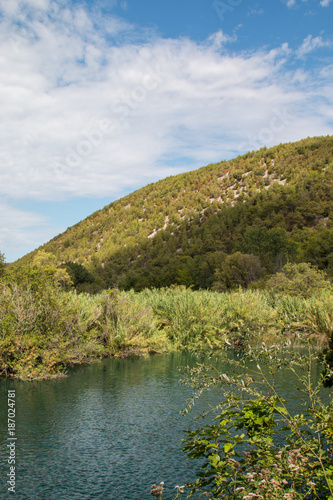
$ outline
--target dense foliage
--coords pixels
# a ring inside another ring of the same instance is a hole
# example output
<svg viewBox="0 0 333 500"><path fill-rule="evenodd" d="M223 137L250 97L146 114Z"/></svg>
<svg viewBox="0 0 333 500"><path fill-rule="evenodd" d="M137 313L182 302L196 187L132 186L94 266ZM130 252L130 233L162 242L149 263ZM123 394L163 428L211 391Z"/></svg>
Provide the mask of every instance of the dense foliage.
<svg viewBox="0 0 333 500"><path fill-rule="evenodd" d="M237 359L224 357L230 363L226 373L222 373L212 363L200 364L194 369L187 371L187 381L199 391L218 386L222 394L221 403L214 409L215 417L213 422L187 434L184 450L191 459L201 459L201 467L196 481L189 485L191 489L189 496L197 492L212 500L223 498L230 499L296 500L333 499L333 403L328 394L323 394L322 383L330 369L327 365L320 377L315 376L319 357L309 349L307 353L289 351L285 345L280 353L277 345L269 349L265 345L258 351L249 350ZM290 386L301 393L297 410L291 408L279 394L279 373L282 369L289 374Z"/></svg>
<svg viewBox="0 0 333 500"><path fill-rule="evenodd" d="M122 292L112 289L93 296L70 290L74 283L66 269L72 270L71 266L57 266L54 255L39 251L31 264L14 269L4 274L0 280L0 374L25 380L49 378L63 375L67 367L77 363L90 362L105 356L151 353L174 349L215 350L225 351L230 345L240 352L238 361L233 360L227 373L218 373L215 366L201 365L189 374L190 381L201 391L213 386L228 386L230 390L225 392L214 422L188 434L184 450L192 458L204 459L196 481L189 485L190 494L198 492L208 498L297 500L333 499L332 435L333 417L332 404L324 404L320 398L321 386L331 387L333 379L333 300L331 286L320 272L307 264L288 264L271 279L269 290L245 290L241 287L231 292L194 291L184 286L150 290ZM286 364L298 378L299 386L307 397L302 413L292 414L276 390L274 370ZM279 343L286 344L285 340L329 347L323 359L325 368L317 384L313 385L312 366L315 356L288 355L284 349L280 358L271 355ZM243 360L248 349L258 368L244 370ZM152 487L151 494L157 498L163 498L163 483ZM177 487L176 499L183 497L185 486ZM268 370L263 368L263 354L271 361ZM305 294L299 286L300 279L306 282ZM81 275L81 268L74 266L77 276ZM258 351L255 346L265 346ZM305 375L298 373L305 368Z"/></svg>
<svg viewBox="0 0 333 500"><path fill-rule="evenodd" d="M184 286L150 290L121 292L113 289L94 295L80 293L72 289L73 283L69 274L63 266L56 266L54 255L41 251L36 254L32 263L9 271L0 279L0 374L24 379L52 377L62 375L68 366L78 363L90 362L104 356L138 354L167 351L174 349L191 349L195 350L222 349L228 344L240 348L247 342L254 346L263 341L272 342L287 338L297 341L310 338L314 344L327 346L332 337L333 311L332 291L330 286L314 268L294 265L294 274L283 273L288 293L300 277L309 274L315 294L311 294L308 287L306 296L281 293L280 279L276 287L271 286L269 291L247 290L240 288L231 292L194 291ZM327 378L327 386L332 380Z"/></svg>
<svg viewBox="0 0 333 500"><path fill-rule="evenodd" d="M320 392L323 385L329 388L333 385L333 214L333 137L309 139L247 154L234 160L213 165L152 184L100 210L8 268L0 252L0 374L26 380L62 376L70 365L98 360L104 356L156 353L176 349L223 351L232 346L240 353L239 359L231 363L229 373L219 373L214 366L201 365L189 374L189 380L201 391L213 386L225 388L214 422L188 434L185 449L190 458L205 460L191 490L213 500L218 498L284 500L333 498L333 407L322 402ZM293 371L305 396L305 403L300 414L291 414L275 387L276 370L285 365ZM287 341L326 348L322 356L325 368L317 384L313 384L311 367L316 357L310 350L308 356L277 354L272 351ZM248 352L256 364L250 372L242 362ZM164 486L153 485L151 495L162 499ZM185 489L177 487L176 498L181 498Z"/></svg>
<svg viewBox="0 0 333 500"><path fill-rule="evenodd" d="M126 350L160 350L174 348L220 348L225 340L239 346L247 336L256 340L277 335L320 336L328 341L332 334L331 280L333 273L333 137L311 138L250 153L233 160L212 165L149 185L97 212L52 240L44 248L5 268L4 257L0 253L0 369L2 373L23 378L55 375L69 365ZM94 293L110 289L94 297L74 291Z"/></svg>
<svg viewBox="0 0 333 500"><path fill-rule="evenodd" d="M5 271L5 258L4 254L0 252L0 278L4 275Z"/></svg>
<svg viewBox="0 0 333 500"><path fill-rule="evenodd" d="M296 143L284 144L250 153L229 161L225 161L151 184L105 207L44 245L43 249L54 254L58 263L68 263L74 272L73 263L84 266L90 273L79 284L79 290L94 291L114 287L139 291L145 288L164 287L176 284L201 289L229 290L235 287L261 286L266 277L280 271L285 264L307 262L326 272L329 277L333 277L333 136L305 139ZM31 261L34 253L18 261L15 267Z"/></svg>

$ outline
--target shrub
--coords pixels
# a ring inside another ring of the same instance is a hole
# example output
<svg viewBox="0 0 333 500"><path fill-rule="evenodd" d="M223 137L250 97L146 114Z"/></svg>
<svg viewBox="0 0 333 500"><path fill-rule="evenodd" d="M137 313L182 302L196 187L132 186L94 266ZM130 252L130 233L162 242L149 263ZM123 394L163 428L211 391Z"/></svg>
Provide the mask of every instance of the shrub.
<svg viewBox="0 0 333 500"><path fill-rule="evenodd" d="M201 459L201 466L196 481L188 485L191 490L188 497L198 493L213 500L223 498L233 499L296 500L333 499L333 404L324 404L320 396L322 383L325 378L326 370L319 381L313 381L312 367L317 361L316 356L309 351L308 355L291 354L280 359L277 353L264 347L261 352L250 352L250 358L257 361L257 368L252 369L242 361L230 361L228 374L220 372L213 366L202 365L187 372L187 381L199 389L220 386L224 388L222 400L216 408L216 416L213 423L193 431L188 431L184 449L190 459ZM290 412L286 403L277 393L274 382L277 367L286 365L297 379L297 385L304 395L300 403L300 413L295 415ZM268 359L268 367L263 368Z"/></svg>
<svg viewBox="0 0 333 500"><path fill-rule="evenodd" d="M274 292L282 293L292 295L297 295L306 298L323 290L330 290L330 284L328 280L326 280L324 272L317 269L306 263L295 264L289 263L284 266L281 272L276 274L268 281L267 286L268 289Z"/></svg>
<svg viewBox="0 0 333 500"><path fill-rule="evenodd" d="M213 284L213 290L218 291L224 291L241 286L246 289L250 283L256 281L262 277L263 273L259 257L251 254L242 254L241 252L237 252L226 257L220 269L217 270L215 274L215 280Z"/></svg>

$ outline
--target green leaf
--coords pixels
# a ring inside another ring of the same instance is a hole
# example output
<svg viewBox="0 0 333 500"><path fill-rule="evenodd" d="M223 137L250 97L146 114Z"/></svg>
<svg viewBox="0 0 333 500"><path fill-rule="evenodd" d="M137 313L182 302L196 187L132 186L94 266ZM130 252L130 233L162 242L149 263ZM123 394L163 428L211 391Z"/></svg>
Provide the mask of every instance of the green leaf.
<svg viewBox="0 0 333 500"><path fill-rule="evenodd" d="M223 448L224 453L227 454L234 446L234 444L230 443L226 443Z"/></svg>
<svg viewBox="0 0 333 500"><path fill-rule="evenodd" d="M287 410L285 409L287 408L281 407L276 407L276 411L277 411L282 414L284 415L288 415L289 414Z"/></svg>

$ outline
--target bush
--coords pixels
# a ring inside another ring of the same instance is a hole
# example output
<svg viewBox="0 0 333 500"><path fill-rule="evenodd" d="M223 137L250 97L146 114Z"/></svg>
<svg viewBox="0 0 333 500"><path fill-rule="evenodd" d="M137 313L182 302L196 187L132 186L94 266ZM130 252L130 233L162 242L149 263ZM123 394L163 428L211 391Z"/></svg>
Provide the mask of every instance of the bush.
<svg viewBox="0 0 333 500"><path fill-rule="evenodd" d="M93 275L82 265L77 263L71 262L67 262L60 267L65 269L73 282L73 286L77 289L81 286L82 290L86 284L90 284L94 283L95 279Z"/></svg>
<svg viewBox="0 0 333 500"><path fill-rule="evenodd" d="M331 287L330 282L326 278L324 272L317 269L306 263L295 264L289 263L284 266L281 272L274 275L267 283L267 289L268 289L274 292L292 295L296 295L307 298L324 290L329 290Z"/></svg>
<svg viewBox="0 0 333 500"><path fill-rule="evenodd" d="M261 266L260 257L250 254L244 254L240 252L237 252L226 257L220 269L217 269L212 289L216 291L225 291L240 286L243 288L247 288L251 282L257 281L259 279L263 276L263 271Z"/></svg>
<svg viewBox="0 0 333 500"><path fill-rule="evenodd" d="M33 378L48 378L62 372L65 366L75 362L79 362L87 357L87 345L80 341L81 330L77 311L68 305L64 293L58 290L50 283L42 289L36 286L32 287L26 284L20 286L16 283L3 283L0 288L0 374L15 376L22 379ZM99 350L96 345L94 351Z"/></svg>
<svg viewBox="0 0 333 500"><path fill-rule="evenodd" d="M320 396L322 383L327 373L326 369L319 381L314 381L312 369L318 358L309 351L309 355L291 354L280 359L277 353L264 347L261 352L251 352L249 358L257 362L257 367L253 369L243 361L229 361L230 367L227 374L219 372L214 366L201 365L187 372L187 382L201 390L212 386L222 386L223 397L216 409L217 415L212 423L194 431L188 431L184 449L190 459L201 459L201 466L196 481L186 486L191 488L188 498L196 492L213 500L220 498L246 500L254 499L273 500L312 500L322 498L333 500L333 403L324 404ZM303 394L298 415L291 414L286 403L276 391L274 381L276 370L283 365L289 368L297 380L297 385Z"/></svg>
<svg viewBox="0 0 333 500"><path fill-rule="evenodd" d="M101 349L95 339L87 338L82 330L78 311L68 299L68 294L61 289L70 286L71 282L65 270L55 267L51 256L43 252L39 252L31 265L9 272L0 282L0 374L11 376L22 379L50 378L63 373L65 366L83 361L100 354Z"/></svg>
<svg viewBox="0 0 333 500"><path fill-rule="evenodd" d="M4 253L3 255L0 251L0 278L4 275L5 271L5 258Z"/></svg>

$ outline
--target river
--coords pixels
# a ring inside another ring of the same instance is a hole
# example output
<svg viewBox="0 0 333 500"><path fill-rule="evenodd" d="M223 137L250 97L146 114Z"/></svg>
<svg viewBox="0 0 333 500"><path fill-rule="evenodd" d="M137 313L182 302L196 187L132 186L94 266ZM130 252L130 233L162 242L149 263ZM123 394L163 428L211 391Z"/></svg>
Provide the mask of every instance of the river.
<svg viewBox="0 0 333 500"><path fill-rule="evenodd" d="M198 464L187 460L185 455L181 453L184 430L201 426L203 421L194 421L192 413L185 416L180 414L191 391L188 387L180 384L178 366L197 361L187 354L175 353L167 355L158 355L147 358L109 359L97 364L70 369L67 377L51 381L25 382L1 379L0 384L0 406L1 410L0 449L1 471L0 498L20 500L143 500L150 499L150 488L153 483L165 482L165 498L170 498L176 487L194 479ZM16 494L8 493L4 479L9 471L8 458L7 394L9 389L15 389L16 414L15 419L15 454ZM281 375L278 384L284 391L283 396L297 405L293 383ZM215 391L206 394L198 404L197 411L218 402L219 394Z"/></svg>

